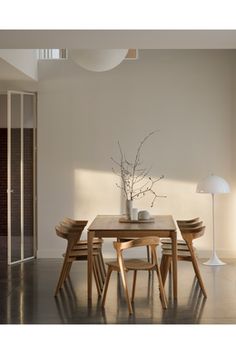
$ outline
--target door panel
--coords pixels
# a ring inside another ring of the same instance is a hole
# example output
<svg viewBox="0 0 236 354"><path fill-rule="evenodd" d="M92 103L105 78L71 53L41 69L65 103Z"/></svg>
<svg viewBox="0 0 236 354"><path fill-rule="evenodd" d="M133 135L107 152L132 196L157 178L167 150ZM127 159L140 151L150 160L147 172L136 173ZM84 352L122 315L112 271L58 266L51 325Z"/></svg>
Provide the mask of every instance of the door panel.
<svg viewBox="0 0 236 354"><path fill-rule="evenodd" d="M36 245L35 236L36 230L35 193L35 147L36 103L35 94L19 92L9 91L8 96L8 150L9 148L8 157L8 262L9 264L27 259L36 255Z"/></svg>
<svg viewBox="0 0 236 354"><path fill-rule="evenodd" d="M21 157L21 96L18 94L11 94L11 116L10 139L10 165L11 169L10 178L10 191L9 189L10 197L10 218L11 234L9 235L11 238L11 262L19 261L21 258L21 166L22 162Z"/></svg>
<svg viewBox="0 0 236 354"><path fill-rule="evenodd" d="M34 111L33 107L34 101L34 96L30 95L24 95L23 102L23 131L24 167L23 171L24 171L24 224L23 222L24 230L24 258L32 257L34 254L34 163L33 159L34 153Z"/></svg>

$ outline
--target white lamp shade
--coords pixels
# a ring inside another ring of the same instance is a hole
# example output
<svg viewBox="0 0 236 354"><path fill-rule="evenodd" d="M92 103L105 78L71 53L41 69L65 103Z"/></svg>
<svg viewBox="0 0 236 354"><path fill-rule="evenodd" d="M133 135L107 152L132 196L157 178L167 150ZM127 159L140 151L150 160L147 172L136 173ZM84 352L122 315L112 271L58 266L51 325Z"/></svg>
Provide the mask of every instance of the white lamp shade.
<svg viewBox="0 0 236 354"><path fill-rule="evenodd" d="M222 193L228 193L230 192L230 188L228 183L222 178L218 176L212 175L209 176L198 183L196 191L198 193L209 193L213 194Z"/></svg>
<svg viewBox="0 0 236 354"><path fill-rule="evenodd" d="M95 50L91 49L74 49L69 51L71 59L85 69L90 71L101 72L110 70L119 65L124 59L128 53L128 49L101 49Z"/></svg>

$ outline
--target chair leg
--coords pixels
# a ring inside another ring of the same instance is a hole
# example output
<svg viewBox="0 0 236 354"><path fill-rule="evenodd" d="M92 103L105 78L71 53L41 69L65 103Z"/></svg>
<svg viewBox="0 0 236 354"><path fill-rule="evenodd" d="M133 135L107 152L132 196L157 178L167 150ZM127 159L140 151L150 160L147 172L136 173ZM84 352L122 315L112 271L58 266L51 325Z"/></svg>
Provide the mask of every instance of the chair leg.
<svg viewBox="0 0 236 354"><path fill-rule="evenodd" d="M64 281L65 274L67 265L67 259L65 256L64 259L61 271L57 285L54 295L55 296L57 296L59 289L61 288Z"/></svg>
<svg viewBox="0 0 236 354"><path fill-rule="evenodd" d="M167 301L164 288L162 280L162 278L159 266L160 265L156 264L156 271L159 283L160 294L162 305L162 306L165 310L167 307Z"/></svg>
<svg viewBox="0 0 236 354"><path fill-rule="evenodd" d="M150 250L149 246L146 246L147 250L147 261L150 262Z"/></svg>
<svg viewBox="0 0 236 354"><path fill-rule="evenodd" d="M101 271L100 269L98 255L97 255L95 256L94 257L94 264L96 269L97 275L100 291L101 294L102 292L104 283L102 277Z"/></svg>
<svg viewBox="0 0 236 354"><path fill-rule="evenodd" d="M137 270L134 270L133 282L132 291L131 302L135 301L134 300L135 292L136 282L137 274Z"/></svg>
<svg viewBox="0 0 236 354"><path fill-rule="evenodd" d="M98 296L101 296L101 292L102 293L99 281L97 272L97 268L95 264L95 260L94 258L93 265L93 272L96 285L98 294Z"/></svg>
<svg viewBox="0 0 236 354"><path fill-rule="evenodd" d="M103 284L105 283L106 275L106 269L102 253L102 251L103 250L99 249L98 261L101 274L102 278Z"/></svg>
<svg viewBox="0 0 236 354"><path fill-rule="evenodd" d="M70 239L68 241L66 252L64 258L62 269L60 274L59 279L54 296L56 296L59 290L62 286L65 280L68 273L68 264L70 263L69 260L69 255L74 245L74 240Z"/></svg>
<svg viewBox="0 0 236 354"><path fill-rule="evenodd" d="M68 263L67 262L66 272L65 273L65 277L64 282L66 280L69 275L72 265L72 262Z"/></svg>
<svg viewBox="0 0 236 354"><path fill-rule="evenodd" d="M160 269L162 278L163 286L165 285L166 280L168 272L171 268L171 257L169 256L163 255L161 261Z"/></svg>
<svg viewBox="0 0 236 354"><path fill-rule="evenodd" d="M207 298L207 296L205 288L203 282L198 265L194 252L194 251L191 244L188 243L189 250L191 254L192 262L193 267L197 278L202 291L205 298Z"/></svg>
<svg viewBox="0 0 236 354"><path fill-rule="evenodd" d="M120 272L122 280L123 287L124 289L127 302L129 311L129 314L133 314L133 310L131 302L129 295L127 284L127 282L125 272L123 268L122 261L119 259Z"/></svg>
<svg viewBox="0 0 236 354"><path fill-rule="evenodd" d="M104 291L101 305L103 308L105 305L106 297L109 283L112 271L112 269L113 268L109 267L108 268L107 274L104 287Z"/></svg>
<svg viewBox="0 0 236 354"><path fill-rule="evenodd" d="M147 252L147 260L149 263L153 261L152 256L150 250L150 246L146 246ZM149 270L149 277L151 275L152 271L153 270Z"/></svg>
<svg viewBox="0 0 236 354"><path fill-rule="evenodd" d="M72 265L72 261L68 261L67 259L67 263L65 269L63 280L62 284L64 284L64 282L65 282L67 277L68 277L70 269Z"/></svg>

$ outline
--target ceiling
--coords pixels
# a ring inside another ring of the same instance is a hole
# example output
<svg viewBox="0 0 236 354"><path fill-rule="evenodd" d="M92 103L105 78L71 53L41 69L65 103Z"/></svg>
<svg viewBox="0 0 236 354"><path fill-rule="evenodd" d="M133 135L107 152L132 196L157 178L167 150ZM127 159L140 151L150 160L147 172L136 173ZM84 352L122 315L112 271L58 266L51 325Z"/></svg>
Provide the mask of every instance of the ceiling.
<svg viewBox="0 0 236 354"><path fill-rule="evenodd" d="M236 49L236 30L0 30L0 48L8 49L44 48L118 48L156 49Z"/></svg>
<svg viewBox="0 0 236 354"><path fill-rule="evenodd" d="M0 59L0 80L25 80L27 81L32 79L30 78L22 72L1 58Z"/></svg>

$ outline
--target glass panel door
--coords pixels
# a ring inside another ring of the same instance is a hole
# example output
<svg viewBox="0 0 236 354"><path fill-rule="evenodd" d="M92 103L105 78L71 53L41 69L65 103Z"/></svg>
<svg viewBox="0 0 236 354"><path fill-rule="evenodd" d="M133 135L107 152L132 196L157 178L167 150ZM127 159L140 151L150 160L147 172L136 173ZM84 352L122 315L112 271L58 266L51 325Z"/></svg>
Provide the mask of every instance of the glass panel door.
<svg viewBox="0 0 236 354"><path fill-rule="evenodd" d="M0 263L7 260L7 95L4 93L0 93Z"/></svg>
<svg viewBox="0 0 236 354"><path fill-rule="evenodd" d="M35 126L34 111L34 96L25 94L23 98L23 149L24 151L23 155L24 165L23 172L24 184L23 182L24 190L24 207L23 211L24 215L23 219L24 239L24 258L34 257L34 130Z"/></svg>
<svg viewBox="0 0 236 354"><path fill-rule="evenodd" d="M10 171L8 171L8 176L10 183L8 191L9 195L10 209L8 215L10 227L10 234L8 230L8 237L10 237L10 243L8 249L9 254L11 262L15 262L21 260L21 236L22 232L21 227L21 201L22 203L21 194L21 170L22 166L21 145L21 94L12 94L10 98L10 107L8 114L10 113L10 129L9 133L10 135L8 152L10 161L9 160Z"/></svg>
<svg viewBox="0 0 236 354"><path fill-rule="evenodd" d="M35 178L35 159L36 151L35 146L36 110L36 95L33 93L10 91L8 93L8 263L10 264L34 257L36 254L36 226L35 197L36 193Z"/></svg>

